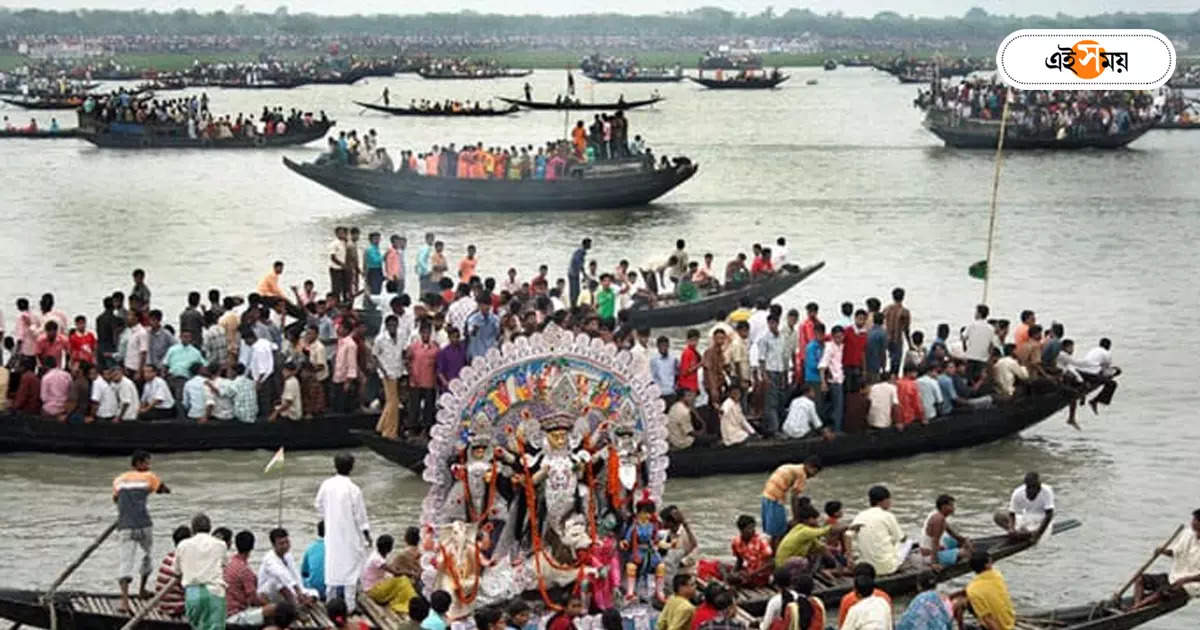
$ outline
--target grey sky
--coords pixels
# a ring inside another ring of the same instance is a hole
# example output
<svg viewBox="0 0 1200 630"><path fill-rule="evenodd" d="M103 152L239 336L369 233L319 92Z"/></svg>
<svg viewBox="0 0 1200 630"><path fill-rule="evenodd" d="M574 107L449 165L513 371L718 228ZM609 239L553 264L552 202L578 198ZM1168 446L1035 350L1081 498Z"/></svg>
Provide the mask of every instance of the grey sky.
<svg viewBox="0 0 1200 630"><path fill-rule="evenodd" d="M405 0L231 0L40 0L33 2L4 2L11 7L35 6L45 9L103 8L108 9L141 9L167 11L184 8L206 12L220 9L229 10L241 3L250 11L270 12L280 5L287 5L293 13L310 12L323 14L422 13L429 11L449 11L470 10L510 14L551 14L556 15L605 11L634 14L657 13L694 9L703 6L722 6L731 10L756 13L771 5L778 14L794 6L824 13L839 10L848 15L869 16L883 10L892 10L904 15L938 16L963 14L971 6L980 6L990 13L1020 15L1065 13L1071 15L1089 15L1108 12L1194 12L1200 7L1196 0L961 0L949 2L936 0L815 0L802 4L790 4L769 0L744 0L735 3L706 0L605 0L601 2L578 0L443 0L436 2L417 2Z"/></svg>

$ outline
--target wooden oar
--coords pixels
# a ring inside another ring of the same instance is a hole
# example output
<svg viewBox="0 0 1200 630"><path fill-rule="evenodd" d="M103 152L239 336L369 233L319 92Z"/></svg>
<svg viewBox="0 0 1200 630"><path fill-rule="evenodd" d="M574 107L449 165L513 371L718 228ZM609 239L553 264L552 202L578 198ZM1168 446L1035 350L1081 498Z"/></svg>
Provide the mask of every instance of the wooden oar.
<svg viewBox="0 0 1200 630"><path fill-rule="evenodd" d="M179 583L179 577L177 576L171 579L169 583L157 592L152 599L143 606L127 623L122 626L121 630L131 630L148 614L156 608L165 595Z"/></svg>
<svg viewBox="0 0 1200 630"><path fill-rule="evenodd" d="M54 596L56 590L111 534L117 527L119 520L114 520L71 564L66 567L56 580L52 584L43 596L43 602L47 604L50 618L50 630L57 630L57 615Z"/></svg>
<svg viewBox="0 0 1200 630"><path fill-rule="evenodd" d="M1154 553L1151 557L1130 579L1121 589L1117 591L1113 597L1112 601L1119 603L1125 591L1137 581L1145 572L1158 558L1162 554L1162 550L1168 547L1184 529L1184 525L1181 523L1164 544L1156 548Z"/></svg>

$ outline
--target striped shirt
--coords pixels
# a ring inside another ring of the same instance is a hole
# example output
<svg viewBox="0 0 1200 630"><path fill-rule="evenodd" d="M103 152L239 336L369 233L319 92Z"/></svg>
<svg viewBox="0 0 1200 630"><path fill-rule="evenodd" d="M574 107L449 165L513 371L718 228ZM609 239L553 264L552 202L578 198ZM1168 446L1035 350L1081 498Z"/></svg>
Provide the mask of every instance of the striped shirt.
<svg viewBox="0 0 1200 630"><path fill-rule="evenodd" d="M164 614L175 617L183 616L185 605L185 594L184 589L180 582L176 581L175 585L170 588L160 601L159 610ZM175 552L173 551L166 555L159 567L156 579L156 592L168 587L171 581L179 577L175 567Z"/></svg>
<svg viewBox="0 0 1200 630"><path fill-rule="evenodd" d="M767 481L762 492L763 497L780 503L784 502L789 489L798 494L804 491L807 479L807 473L803 464L794 464L790 465L783 465L775 469Z"/></svg>
<svg viewBox="0 0 1200 630"><path fill-rule="evenodd" d="M161 486L161 481L153 472L132 470L124 473L115 478L113 482L113 495L116 500L118 511L118 529L139 529L153 526L147 508L147 497L158 490Z"/></svg>

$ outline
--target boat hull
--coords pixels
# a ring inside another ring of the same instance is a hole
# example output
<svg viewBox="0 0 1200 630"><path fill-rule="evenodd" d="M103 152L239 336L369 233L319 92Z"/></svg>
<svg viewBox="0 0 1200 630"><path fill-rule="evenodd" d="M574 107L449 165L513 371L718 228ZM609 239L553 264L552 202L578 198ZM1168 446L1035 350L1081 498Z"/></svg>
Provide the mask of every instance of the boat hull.
<svg viewBox="0 0 1200 630"><path fill-rule="evenodd" d="M1181 608L1188 604L1189 598L1185 596L1175 596L1141 609L1129 611L1110 609L1110 602L1100 602L1033 613L1018 615L1018 620L1023 628L1035 629L1040 628L1059 630L1130 630ZM1132 605L1132 599L1126 598L1122 603L1122 608Z"/></svg>
<svg viewBox="0 0 1200 630"><path fill-rule="evenodd" d="M739 80L737 79L725 79L719 80L694 77L687 77L692 81L711 89L739 89L743 90L758 89L773 89L791 77L787 75L776 78L755 78Z"/></svg>
<svg viewBox="0 0 1200 630"><path fill-rule="evenodd" d="M285 157L284 164L293 171L340 194L375 208L427 211L490 212L565 211L607 209L644 206L691 178L698 168L695 164L618 176L574 177L546 180L467 179L421 176L409 173L391 173L340 166L318 166L293 162Z"/></svg>
<svg viewBox="0 0 1200 630"><path fill-rule="evenodd" d="M1089 148L1112 149L1123 147L1138 138L1151 129L1153 125L1141 125L1121 134L1091 134L1083 136L1069 136L1059 139L1055 135L1041 136L1022 136L1006 133L1003 150L1030 150L1039 149L1068 150ZM945 124L941 121L927 120L924 125L929 131L938 137L948 146L958 148L995 150L999 137L999 123L982 123L970 121L955 125Z"/></svg>
<svg viewBox="0 0 1200 630"><path fill-rule="evenodd" d="M0 98L5 103L30 110L73 110L83 104L83 99L73 99L61 100L57 99L45 100L31 100Z"/></svg>
<svg viewBox="0 0 1200 630"><path fill-rule="evenodd" d="M498 97L501 101L528 109L535 110L578 111L603 111L628 110L655 104L665 99L659 97L635 101L604 103L576 103L566 104L523 100Z"/></svg>
<svg viewBox="0 0 1200 630"><path fill-rule="evenodd" d="M681 81L684 78L680 75L628 75L606 74L585 74L586 77L596 82L607 83L672 83Z"/></svg>
<svg viewBox="0 0 1200 630"><path fill-rule="evenodd" d="M439 80L480 80L495 79L518 78L526 77L532 74L533 70L526 70L479 74L442 74L427 72L421 69L417 72L422 79Z"/></svg>
<svg viewBox="0 0 1200 630"><path fill-rule="evenodd" d="M42 139L76 138L82 135L77 129L61 129L58 131L40 130L35 132L0 130L0 138Z"/></svg>
<svg viewBox="0 0 1200 630"><path fill-rule="evenodd" d="M226 139L213 139L191 138L179 129L173 129L171 134L139 133L86 132L79 134L82 138L99 147L125 149L261 149L303 145L323 138L334 123L314 123L311 127L291 132L282 136L258 136L254 138L241 137ZM129 125L130 129L145 128L137 125Z"/></svg>
<svg viewBox="0 0 1200 630"><path fill-rule="evenodd" d="M650 328L652 329L696 325L712 321L722 313L727 314L738 308L742 300L748 298L753 303L761 299L771 299L783 293L824 267L825 263L821 262L814 265L803 268L797 273L780 274L773 278L758 282L733 290L706 297L691 303L666 306L650 309L628 309L629 323L632 329Z"/></svg>
<svg viewBox="0 0 1200 630"><path fill-rule="evenodd" d="M276 449L283 447L288 450L320 450L358 446L358 439L350 434L351 429L373 429L377 420L377 414L357 414L345 416L328 416L321 419L298 422L255 423L225 422L200 425L190 421L133 421L121 423L66 424L34 417L11 414L0 418L0 452L37 452L86 455L127 455L136 450L163 452Z"/></svg>
<svg viewBox="0 0 1200 630"><path fill-rule="evenodd" d="M773 439L750 442L735 446L698 447L670 452L668 473L671 478L694 478L718 475L763 473L773 470L780 465L804 460L811 455L818 455L826 465L848 464L860 461L897 458L932 452L977 446L1014 435L1044 420L1069 405L1071 398L1059 391L1030 396L1004 405L968 413L958 413L936 418L927 425L913 424L903 431L888 430L842 437L829 441L820 438L802 439ZM361 443L385 458L415 472L423 472L427 445L419 441L388 440L369 432L354 432Z"/></svg>
<svg viewBox="0 0 1200 630"><path fill-rule="evenodd" d="M357 105L370 110L397 116L432 117L483 117L506 116L517 112L521 109L515 105L504 110L483 110L465 109L457 112L437 110L424 110L386 106L358 101L352 101Z"/></svg>

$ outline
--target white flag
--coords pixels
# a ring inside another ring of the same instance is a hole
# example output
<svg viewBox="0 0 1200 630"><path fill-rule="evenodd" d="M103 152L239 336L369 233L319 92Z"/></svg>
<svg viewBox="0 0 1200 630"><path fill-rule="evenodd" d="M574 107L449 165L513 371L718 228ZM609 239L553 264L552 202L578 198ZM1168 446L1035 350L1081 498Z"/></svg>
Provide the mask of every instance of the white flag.
<svg viewBox="0 0 1200 630"><path fill-rule="evenodd" d="M269 472L275 467L284 463L285 456L284 455L284 448L280 447L269 461L264 469L264 474Z"/></svg>

